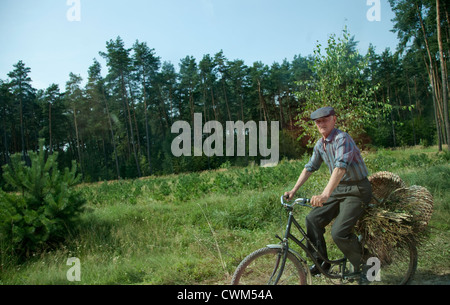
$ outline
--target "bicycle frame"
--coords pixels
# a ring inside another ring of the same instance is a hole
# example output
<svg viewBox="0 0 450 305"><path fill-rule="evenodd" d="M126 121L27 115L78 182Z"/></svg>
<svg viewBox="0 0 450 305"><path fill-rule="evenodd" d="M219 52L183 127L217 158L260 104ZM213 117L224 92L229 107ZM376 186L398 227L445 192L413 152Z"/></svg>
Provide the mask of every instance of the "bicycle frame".
<svg viewBox="0 0 450 305"><path fill-rule="evenodd" d="M275 285L281 282L281 284L290 284L298 281L301 284L312 284L312 277L309 265L310 261L305 259L309 257L314 264L316 264L318 270L326 278L341 283L352 282L360 279L361 273L356 270L347 270L347 257L336 260L330 260L320 253L315 245L311 241L302 226L295 218L293 212L295 204L312 208L309 204L309 199L300 198L295 200L292 204L285 203L281 196L281 204L288 212L288 219L283 239L279 235L275 235L281 242L277 244L266 245L266 247L256 250L244 258L236 269L232 280L232 284L244 284L261 283L261 280L265 281L268 271L270 279L265 284ZM417 250L414 243L408 243L406 248L393 248L393 264L381 265L384 279L382 284L388 283L395 284L407 284L410 280L417 268ZM298 253L291 247L290 242L293 242L305 252L305 255ZM318 262L323 260L331 265L329 270L325 270ZM303 238L298 238L293 233L293 228L296 228ZM364 239L360 240L362 248L364 246Z"/></svg>
<svg viewBox="0 0 450 305"><path fill-rule="evenodd" d="M281 204L288 210L289 214L285 233L283 240L277 235L275 236L281 240L281 245L267 245L271 248L281 248L283 255L282 261L278 275L275 281L276 284L283 273L288 251L289 252L293 253L301 262L306 263L305 259L302 258L299 253L289 248L289 239L299 246L314 263L322 274L331 279L344 279L344 272L347 260L345 257L337 260L330 260L324 257L319 252L315 245L310 240L304 230L294 217L293 212L294 206L297 205L313 208L308 204L310 199L302 198L298 198L290 205L284 202L282 195L281 198ZM331 274L325 271L308 248L307 245L311 246L315 252L319 254L320 258L325 262L329 263L332 265L338 265L342 263L341 274ZM303 238L300 240L291 233L292 225L300 232ZM278 264L276 265L270 281L275 274L278 267ZM310 272L308 267L308 279L310 276ZM306 240L307 246L302 242Z"/></svg>

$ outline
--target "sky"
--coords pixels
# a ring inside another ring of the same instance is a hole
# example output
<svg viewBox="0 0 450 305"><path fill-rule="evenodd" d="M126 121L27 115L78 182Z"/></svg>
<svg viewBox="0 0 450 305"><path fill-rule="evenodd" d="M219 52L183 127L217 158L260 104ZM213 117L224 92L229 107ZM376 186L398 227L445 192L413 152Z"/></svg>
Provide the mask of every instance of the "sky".
<svg viewBox="0 0 450 305"><path fill-rule="evenodd" d="M22 60L31 70L30 75L35 89L44 89L56 82L63 92L71 72L87 80L87 72L95 57L102 65L102 74L107 75L106 63L99 53L106 50L106 42L120 36L130 49L136 40L147 43L163 61L171 62L178 72L180 59L193 55L198 62L207 54L213 55L222 50L228 60L242 59L249 66L258 60L270 66L273 62L292 61L295 55L306 56L312 54L318 42L325 46L331 33L340 36L345 26L358 43L360 54L366 54L370 42L374 45L378 54L389 48L394 51L398 43L396 34L391 32L394 15L387 0L183 0L0 0L0 80L8 80L7 74L14 69L13 65Z"/></svg>

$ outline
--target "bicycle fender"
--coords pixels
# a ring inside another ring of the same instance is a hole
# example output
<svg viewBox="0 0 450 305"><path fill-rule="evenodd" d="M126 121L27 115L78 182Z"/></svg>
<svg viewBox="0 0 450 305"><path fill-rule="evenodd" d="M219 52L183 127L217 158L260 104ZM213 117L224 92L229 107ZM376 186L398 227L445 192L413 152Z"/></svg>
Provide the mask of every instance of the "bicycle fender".
<svg viewBox="0 0 450 305"><path fill-rule="evenodd" d="M306 260L296 251L290 248L289 249L288 251L296 257L301 263L303 265L306 272L308 286L312 284L312 277L309 266L308 265ZM282 249L282 245L280 244L270 244L266 247L273 249Z"/></svg>

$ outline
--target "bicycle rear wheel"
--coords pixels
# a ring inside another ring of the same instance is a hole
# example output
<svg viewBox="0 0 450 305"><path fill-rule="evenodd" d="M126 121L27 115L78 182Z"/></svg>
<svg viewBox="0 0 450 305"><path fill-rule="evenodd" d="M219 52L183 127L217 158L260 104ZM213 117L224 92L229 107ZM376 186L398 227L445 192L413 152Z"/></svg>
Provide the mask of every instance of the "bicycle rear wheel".
<svg viewBox="0 0 450 305"><path fill-rule="evenodd" d="M306 274L300 261L292 253L288 253L284 269L280 279L276 281L283 259L282 249L265 247L254 252L247 256L239 265L235 271L231 284L234 285L306 285Z"/></svg>
<svg viewBox="0 0 450 305"><path fill-rule="evenodd" d="M386 262L381 262L380 275L380 281L374 281L373 284L392 285L403 285L408 284L411 280L417 268L417 258L418 260L416 245L410 241L407 245L400 247L393 248L390 253L389 257Z"/></svg>

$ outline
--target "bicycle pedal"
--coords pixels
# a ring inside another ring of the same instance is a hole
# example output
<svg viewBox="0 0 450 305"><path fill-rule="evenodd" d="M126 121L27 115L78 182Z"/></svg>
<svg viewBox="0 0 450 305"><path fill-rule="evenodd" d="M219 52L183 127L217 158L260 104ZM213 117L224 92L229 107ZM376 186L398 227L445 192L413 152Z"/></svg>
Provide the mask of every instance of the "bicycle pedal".
<svg viewBox="0 0 450 305"><path fill-rule="evenodd" d="M344 274L344 279L353 281L359 279L361 275L361 273L359 272L353 272L355 273Z"/></svg>

